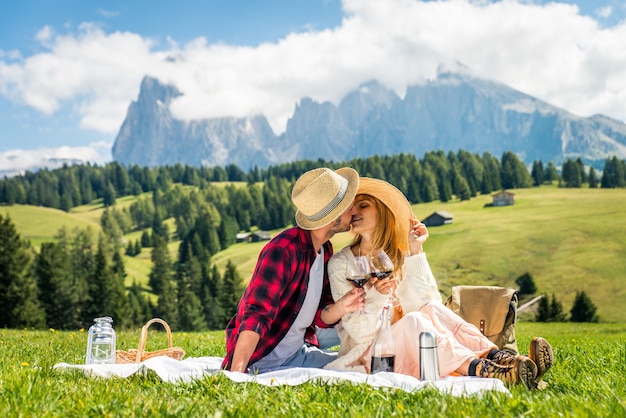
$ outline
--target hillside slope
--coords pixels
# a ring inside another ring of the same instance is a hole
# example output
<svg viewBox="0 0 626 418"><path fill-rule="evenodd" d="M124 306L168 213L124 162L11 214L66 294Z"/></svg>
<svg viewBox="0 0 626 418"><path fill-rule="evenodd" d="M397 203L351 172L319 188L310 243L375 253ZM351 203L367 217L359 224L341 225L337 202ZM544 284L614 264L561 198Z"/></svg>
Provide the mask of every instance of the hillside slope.
<svg viewBox="0 0 626 418"><path fill-rule="evenodd" d="M626 189L561 189L553 187L514 189L516 205L505 207L490 207L491 196L479 196L463 202L454 201L446 203L434 202L413 206L414 212L422 220L436 210L445 210L454 216L453 224L430 228L430 238L424 246L444 299L452 286L462 284L515 286L515 279L526 272L531 274L540 293L554 294L563 305L565 311L569 312L577 291L585 291L597 307L601 321L624 322L626 318L622 308L626 305L626 219L624 205L626 201ZM36 245L51 239L63 224L68 228L89 226L99 230L99 208L95 205L80 208L70 213L39 207L25 206L0 206L0 214L10 216L21 236ZM248 281L264 242L258 243L239 243L213 256L213 260L221 270L230 259L235 264L244 281ZM141 255L134 258L126 257L127 285L135 280L145 284L151 267L150 249L144 249ZM351 238L349 232L335 236L332 241L337 251L345 246ZM172 255L176 254L177 242L171 242L170 247ZM137 240L141 233L135 232L125 238ZM130 204L129 200L119 204Z"/></svg>
<svg viewBox="0 0 626 418"><path fill-rule="evenodd" d="M454 216L453 224L429 228L430 237L425 246L430 265L439 284L442 297L447 298L453 285L496 285L516 288L515 279L527 272L531 274L538 288L538 293L554 294L563 305L564 311L569 314L577 291L585 291L597 307L601 321L624 322L626 318L623 309L626 304L626 218L625 213L626 189L560 189L555 186L514 190L516 205L505 207L491 207L492 196L479 196L463 202L455 201L446 203L434 202L412 206L416 217L423 219L436 210L445 210ZM241 243L217 254L213 259L220 267L233 258L242 277L248 281L263 243L247 244ZM351 240L351 234L345 233L333 237L332 242L337 252Z"/></svg>

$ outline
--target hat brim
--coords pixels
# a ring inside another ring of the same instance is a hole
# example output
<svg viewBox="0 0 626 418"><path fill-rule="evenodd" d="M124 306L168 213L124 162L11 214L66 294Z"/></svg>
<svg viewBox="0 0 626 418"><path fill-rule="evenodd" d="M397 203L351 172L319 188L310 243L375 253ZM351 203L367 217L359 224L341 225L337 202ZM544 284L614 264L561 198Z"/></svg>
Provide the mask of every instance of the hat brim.
<svg viewBox="0 0 626 418"><path fill-rule="evenodd" d="M355 169L347 167L346 167L335 170L335 173L345 178L349 182L343 199L329 214L316 221L311 221L298 210L295 215L295 219L298 226L303 229L308 230L319 229L331 223L340 216L351 206L357 193L359 182L359 176Z"/></svg>
<svg viewBox="0 0 626 418"><path fill-rule="evenodd" d="M364 194L372 196L379 200L391 211L394 216L395 220L398 239L404 243L408 238L410 226L410 221L414 216L411 206L405 195L396 187L385 181L373 178L361 177L359 181L359 187L357 191L357 195Z"/></svg>

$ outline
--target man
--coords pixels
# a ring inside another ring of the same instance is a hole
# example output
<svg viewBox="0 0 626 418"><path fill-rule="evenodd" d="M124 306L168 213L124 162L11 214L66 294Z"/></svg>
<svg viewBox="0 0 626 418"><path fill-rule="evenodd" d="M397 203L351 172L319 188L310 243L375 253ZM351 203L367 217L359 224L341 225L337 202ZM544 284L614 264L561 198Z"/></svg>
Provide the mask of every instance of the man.
<svg viewBox="0 0 626 418"><path fill-rule="evenodd" d="M336 354L321 350L305 341L315 341L315 326L323 328L332 327L345 313L357 310L362 302L362 289L356 289L333 304L326 268L326 264L333 252L332 245L329 241L336 233L348 231L350 227L352 205L359 183L359 177L356 171L350 168L342 168L335 171L325 168L318 168L305 173L296 181L292 191L292 200L297 209L295 217L297 226L284 231L272 239L261 251L251 280L239 303L237 313L226 327L226 354L222 367L232 371L264 372L286 367L322 367L336 358Z"/></svg>

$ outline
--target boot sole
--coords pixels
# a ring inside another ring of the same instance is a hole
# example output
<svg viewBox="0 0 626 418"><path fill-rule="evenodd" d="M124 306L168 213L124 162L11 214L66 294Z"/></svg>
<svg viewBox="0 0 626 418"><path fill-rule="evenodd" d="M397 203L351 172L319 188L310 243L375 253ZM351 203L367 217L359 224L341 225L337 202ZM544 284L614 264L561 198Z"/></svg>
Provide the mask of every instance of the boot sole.
<svg viewBox="0 0 626 418"><path fill-rule="evenodd" d="M522 357L517 366L518 382L524 385L527 389L531 389L536 387L536 382L538 370L537 366L533 360L527 357Z"/></svg>
<svg viewBox="0 0 626 418"><path fill-rule="evenodd" d="M552 348L548 341L541 337L536 337L532 339L529 350L529 357L537 365L537 375L535 381L537 385L543 376L552 366L554 362L554 356Z"/></svg>

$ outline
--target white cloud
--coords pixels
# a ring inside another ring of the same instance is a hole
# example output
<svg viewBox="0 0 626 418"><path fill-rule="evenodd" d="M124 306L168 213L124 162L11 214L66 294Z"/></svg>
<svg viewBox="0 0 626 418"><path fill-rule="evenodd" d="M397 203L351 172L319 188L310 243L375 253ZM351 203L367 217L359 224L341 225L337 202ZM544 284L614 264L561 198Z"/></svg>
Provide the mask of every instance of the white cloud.
<svg viewBox="0 0 626 418"><path fill-rule="evenodd" d="M115 133L121 124L130 101L137 96L140 80L146 72L159 63L161 57L160 53L151 51L152 41L128 32L115 32L107 34L93 24L82 24L76 34L66 35L57 34L49 28L42 29L37 36L40 42L49 48L48 52L36 54L11 63L0 61L0 91L14 100L28 105L45 114L52 114L65 104L70 104L82 118L81 127L107 133Z"/></svg>
<svg viewBox="0 0 626 418"><path fill-rule="evenodd" d="M59 168L64 162L79 161L84 163L88 163L102 165L111 160L111 151L112 143L103 141L84 146L76 147L65 146L56 148L42 148L30 150L15 149L0 153L0 176L17 174L27 170L35 170L39 168Z"/></svg>
<svg viewBox="0 0 626 418"><path fill-rule="evenodd" d="M105 9L99 8L97 11L100 15L106 18L113 18L119 16L119 12L115 11L109 11Z"/></svg>
<svg viewBox="0 0 626 418"><path fill-rule="evenodd" d="M377 79L403 94L407 83L417 83L433 77L441 64L463 63L479 76L497 80L582 116L601 113L626 121L626 21L612 27L603 27L590 17L580 15L577 6L560 3L537 4L507 0L497 2L460 0L436 1L391 0L376 2L365 0L343 0L345 16L340 28L329 30L294 33L277 42L251 47L207 43L203 37L181 46L169 38L165 47L157 49L153 41L129 32L107 33L93 25L83 24L76 33L60 35L48 28L40 32L39 38L49 51L10 62L0 61L0 92L50 115L64 105L71 105L80 116L82 128L113 134L118 131L131 100L137 99L140 80L146 73L173 83L186 94L174 103L173 109L177 115L187 118L239 116L263 112L277 132L281 132L297 101L304 96L337 103L346 92L371 79Z"/></svg>
<svg viewBox="0 0 626 418"><path fill-rule="evenodd" d="M605 19L611 16L613 12L613 10L611 6L609 5L596 10L596 15L600 17Z"/></svg>

